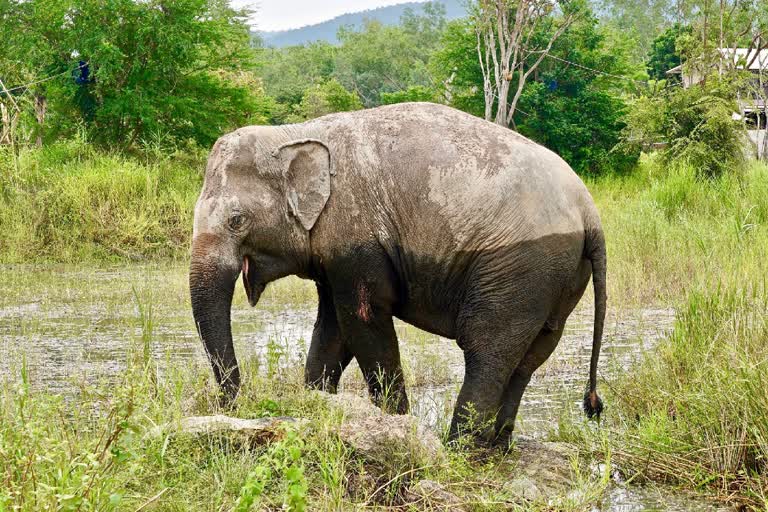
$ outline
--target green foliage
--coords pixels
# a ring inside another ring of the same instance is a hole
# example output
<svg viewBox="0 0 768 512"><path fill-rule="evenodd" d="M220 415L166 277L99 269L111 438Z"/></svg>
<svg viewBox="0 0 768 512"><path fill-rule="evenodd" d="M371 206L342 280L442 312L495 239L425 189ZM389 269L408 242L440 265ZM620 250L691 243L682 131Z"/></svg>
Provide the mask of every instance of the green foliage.
<svg viewBox="0 0 768 512"><path fill-rule="evenodd" d="M348 91L335 79L331 79L323 83L315 85L305 90L300 103L296 108L293 116L289 116L286 120L290 122L300 122L322 116L330 113L352 111L364 108L357 95Z"/></svg>
<svg viewBox="0 0 768 512"><path fill-rule="evenodd" d="M259 51L258 57L260 74L264 80L266 93L276 101L283 111L277 113L277 122L284 120L280 116L290 114L292 107L300 103L306 89L329 80L332 76L334 68L334 58L337 48L328 43L324 42L317 42L303 46L299 46L280 49L264 49Z"/></svg>
<svg viewBox="0 0 768 512"><path fill-rule="evenodd" d="M252 64L249 32L244 20L245 13L233 10L222 0L182 0L168 4L160 1L138 2L127 0L113 0L97 3L79 0L35 1L29 2L11 2L2 25L25 35L12 38L4 58L18 60L25 71L18 79L38 78L63 72L61 77L35 86L35 93L47 97L51 114L44 127L48 136L70 135L84 123L94 141L132 145L142 139L159 136L177 140L189 139L208 146L224 131L264 117L264 101L258 92L227 79L226 73L241 72ZM90 72L89 80L78 84L79 72L67 73L77 67L79 61L86 62Z"/></svg>
<svg viewBox="0 0 768 512"><path fill-rule="evenodd" d="M743 166L745 160L744 125L731 116L737 109L735 98L735 86L730 77L725 76L720 80L714 77L704 84L686 89L679 87L665 89L658 93L636 99L627 118L628 125L623 137L623 146L633 149L656 142L664 142L668 145L661 153L664 164L668 167L676 165L686 165L696 169L698 175L712 177L738 169Z"/></svg>
<svg viewBox="0 0 768 512"><path fill-rule="evenodd" d="M406 90L389 93L381 93L381 100L382 104L392 104L408 102L436 102L438 99L434 90L428 87L422 86L409 86Z"/></svg>
<svg viewBox="0 0 768 512"><path fill-rule="evenodd" d="M584 68L596 69L606 73L640 80L645 74L630 58L631 41L615 30L599 26L596 18L586 11L553 46L550 58L545 59L526 84L514 120L515 129L555 151L580 173L599 173L614 170L626 170L636 162L638 151L628 154L613 151L624 125L625 99L634 87L631 81L607 77ZM480 117L484 116L485 106L482 71L477 57L477 38L472 19L451 21L447 26L440 44L430 63L436 82L442 83L441 92L445 103ZM539 37L544 37L547 27L541 26ZM571 65L562 60L576 63Z"/></svg>
<svg viewBox="0 0 768 512"><path fill-rule="evenodd" d="M597 3L600 7L606 24L622 32L633 41L631 57L637 62L641 62L646 56L653 45L653 41L674 16L675 13L679 18L679 10L683 8L682 3L669 0L601 0Z"/></svg>
<svg viewBox="0 0 768 512"><path fill-rule="evenodd" d="M287 430L284 439L270 446L265 454L260 457L255 468L248 475L241 489L239 497L233 509L237 512L248 512L253 506L258 504L267 486L276 484L282 486L283 502L283 510L302 512L307 509L307 493L308 489L302 459L304 443L295 430Z"/></svg>
<svg viewBox="0 0 768 512"><path fill-rule="evenodd" d="M440 83L440 91L446 103L458 109L479 117L484 117L483 77L477 54L477 37L471 20L467 18L452 21L448 23L440 41L439 47L435 52L430 61L430 68L436 82Z"/></svg>
<svg viewBox="0 0 768 512"><path fill-rule="evenodd" d="M676 24L668 28L653 41L647 64L648 73L651 78L657 80L662 80L667 79L666 72L675 67L681 64L681 56L677 46L677 40L682 34L691 34L691 27Z"/></svg>
<svg viewBox="0 0 768 512"><path fill-rule="evenodd" d="M265 81L266 92L276 100L277 105L273 112L273 122L294 122L337 111L354 110L363 106L370 107L393 101L397 98L432 98L436 95L427 93L432 89L432 80L428 67L429 57L437 46L445 26L445 13L442 5L426 2L419 13L407 9L398 26L386 26L374 21L367 22L358 30L350 28L341 29L338 36L340 44L335 46L322 42L281 49L265 49L260 51L259 57L261 73ZM351 93L357 97L357 102L352 98Z"/></svg>
<svg viewBox="0 0 768 512"><path fill-rule="evenodd" d="M515 119L519 131L556 152L581 174L628 170L636 164L640 152L624 153L612 150L619 142L624 123L626 90L634 85L625 81L590 71L595 69L618 76L636 76L637 70L628 62L627 53L622 51L622 41L619 35L598 27L594 18L585 17L571 28L566 37L561 38L553 51L553 55L585 67L572 66L550 58L539 67L536 80L527 86L521 98L520 109Z"/></svg>
<svg viewBox="0 0 768 512"><path fill-rule="evenodd" d="M399 27L384 26L376 22L367 22L362 31L342 30L338 33L341 46L337 55L334 74L345 87L358 93L364 105L369 107L381 104L380 95L385 92L392 92L405 89L410 85L424 85L430 83L426 67L429 48L417 47L413 35Z"/></svg>

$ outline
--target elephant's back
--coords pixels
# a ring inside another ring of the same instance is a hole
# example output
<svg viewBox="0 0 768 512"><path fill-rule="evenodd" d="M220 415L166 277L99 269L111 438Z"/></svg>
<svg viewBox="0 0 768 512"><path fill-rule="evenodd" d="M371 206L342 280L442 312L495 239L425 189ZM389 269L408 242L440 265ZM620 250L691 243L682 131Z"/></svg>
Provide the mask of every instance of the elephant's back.
<svg viewBox="0 0 768 512"><path fill-rule="evenodd" d="M426 238L434 233L424 233L423 219L430 219L432 229L456 234L461 239L472 233L478 237L491 237L513 229L532 237L562 232L583 231L585 212L592 208L592 201L582 181L561 158L551 151L511 130L449 107L430 103L404 103L360 111L330 115L309 122L310 128L324 135L340 163L340 174L348 174L364 182L360 194L370 193L396 215L400 224L412 223L410 231Z"/></svg>

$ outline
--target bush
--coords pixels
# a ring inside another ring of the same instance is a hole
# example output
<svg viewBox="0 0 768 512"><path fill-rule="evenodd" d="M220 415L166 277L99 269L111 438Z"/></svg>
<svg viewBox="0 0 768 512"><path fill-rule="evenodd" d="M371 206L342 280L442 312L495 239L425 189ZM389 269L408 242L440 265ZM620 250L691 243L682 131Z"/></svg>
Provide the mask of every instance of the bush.
<svg viewBox="0 0 768 512"><path fill-rule="evenodd" d="M288 116L287 121L292 122L300 122L336 112L342 112L358 110L362 109L362 104L356 94L348 91L335 79L330 79L323 83L315 85L305 90L304 94L300 103L295 109L295 114Z"/></svg>
<svg viewBox="0 0 768 512"><path fill-rule="evenodd" d="M738 110L735 100L735 85L727 78L720 80L712 76L708 83L688 88L666 88L656 95L639 98L634 104L627 118L627 127L624 132L622 146L636 152L638 146L646 148L656 142L667 142L667 147L661 151L662 160L666 167L683 165L693 167L699 176L714 177L743 167L746 155L744 126L733 118L733 113Z"/></svg>
<svg viewBox="0 0 768 512"><path fill-rule="evenodd" d="M94 2L78 0L67 2L34 0L26 2L4 2L0 7L0 69L11 68L25 70L11 77L18 84L49 76L57 79L41 81L30 89L31 94L47 100L48 115L42 128L28 115L24 116L24 130L41 135L47 140L70 136L85 125L92 139L107 144L133 145L139 140L160 134L176 141L192 139L201 144L211 145L224 131L263 119L266 99L263 91L250 87L232 75L249 74L254 62L246 13L217 0L177 0L171 3L155 0ZM28 100L23 105L25 111L32 112L32 103Z"/></svg>

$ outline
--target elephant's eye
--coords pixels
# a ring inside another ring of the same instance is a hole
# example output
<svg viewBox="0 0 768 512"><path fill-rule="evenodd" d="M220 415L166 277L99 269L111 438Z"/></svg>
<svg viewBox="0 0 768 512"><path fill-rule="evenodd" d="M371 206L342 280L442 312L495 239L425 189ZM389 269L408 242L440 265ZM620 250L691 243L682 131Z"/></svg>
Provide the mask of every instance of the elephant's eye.
<svg viewBox="0 0 768 512"><path fill-rule="evenodd" d="M245 217L241 214L234 214L229 221L229 226L233 231L237 231L243 226L245 222Z"/></svg>

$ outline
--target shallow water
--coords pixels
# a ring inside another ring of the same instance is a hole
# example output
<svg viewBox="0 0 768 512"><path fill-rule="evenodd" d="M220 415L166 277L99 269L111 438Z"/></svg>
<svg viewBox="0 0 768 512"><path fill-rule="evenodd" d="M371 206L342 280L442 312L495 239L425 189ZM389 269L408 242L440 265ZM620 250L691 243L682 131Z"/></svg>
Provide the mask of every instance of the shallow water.
<svg viewBox="0 0 768 512"><path fill-rule="evenodd" d="M128 353L139 345L143 333L151 332L150 352L161 368L178 361L206 362L192 319L184 266L144 266L101 268L54 266L0 266L0 371L0 378L17 375L23 353L33 387L59 393L70 393L77 382L92 381L113 375L125 368ZM269 286L257 308L249 308L239 285L232 310L234 338L238 355L258 357L261 368L300 364L305 356L315 317L316 299L313 284L290 278ZM516 431L532 437L544 437L557 428L558 419L565 414L580 415L579 400L587 380L592 338L592 299L588 294L572 315L557 350L533 378L523 398ZM397 327L413 413L435 428L443 428L449 419L463 376L463 356L456 344L398 321ZM630 365L671 328L674 318L673 310L649 308L617 311L611 310L607 319L600 368L602 378ZM600 511L629 512L644 510L702 510L706 505L651 489L616 487L609 492ZM344 376L341 387L363 393L360 372L350 366Z"/></svg>

